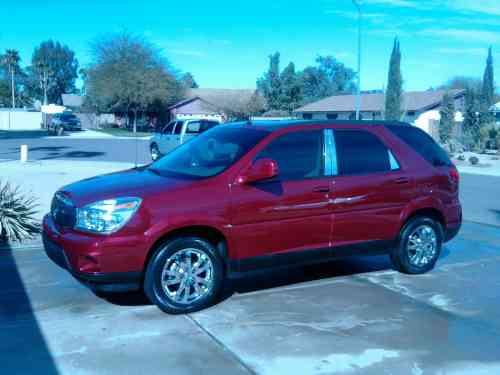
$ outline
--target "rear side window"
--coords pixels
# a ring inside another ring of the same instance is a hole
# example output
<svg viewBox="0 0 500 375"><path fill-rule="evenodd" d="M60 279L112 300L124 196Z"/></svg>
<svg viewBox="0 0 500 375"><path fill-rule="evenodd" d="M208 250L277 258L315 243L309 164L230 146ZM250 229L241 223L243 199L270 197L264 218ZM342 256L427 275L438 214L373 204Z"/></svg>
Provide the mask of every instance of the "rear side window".
<svg viewBox="0 0 500 375"><path fill-rule="evenodd" d="M315 131L299 131L286 134L281 136L273 141L262 150L258 155L256 159L269 158L277 161L279 168L279 178L284 181L289 180L299 180L311 178L316 178L322 175L322 132L319 130Z"/></svg>
<svg viewBox="0 0 500 375"><path fill-rule="evenodd" d="M384 172L399 169L399 165L392 154L376 135L366 131L348 130L335 130L335 147L337 151L337 158L338 174L343 175L347 175L366 174Z"/></svg>
<svg viewBox="0 0 500 375"><path fill-rule="evenodd" d="M201 133L210 129L215 126L219 124L218 122L214 121L202 121L201 125L200 132Z"/></svg>
<svg viewBox="0 0 500 375"><path fill-rule="evenodd" d="M198 121L194 122L191 122L187 124L186 130L186 134L195 134L200 133L200 127L201 123Z"/></svg>
<svg viewBox="0 0 500 375"><path fill-rule="evenodd" d="M399 138L430 163L435 166L451 166L452 163L445 151L426 133L420 129L412 126L387 126L388 129Z"/></svg>

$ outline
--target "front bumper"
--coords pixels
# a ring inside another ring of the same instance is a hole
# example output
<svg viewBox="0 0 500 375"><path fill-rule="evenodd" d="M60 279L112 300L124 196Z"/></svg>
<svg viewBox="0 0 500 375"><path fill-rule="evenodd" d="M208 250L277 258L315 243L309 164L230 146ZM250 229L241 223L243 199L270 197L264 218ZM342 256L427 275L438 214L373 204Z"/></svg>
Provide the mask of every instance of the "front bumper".
<svg viewBox="0 0 500 375"><path fill-rule="evenodd" d="M142 276L142 271L130 271L106 272L101 269L103 263L113 261L113 254L110 259L103 259L103 255L96 253L96 248L99 248L99 244L93 241L85 243L78 243L78 239L73 238L69 240L64 238L63 234L57 232L50 216L46 216L44 219L43 242L45 251L47 255L55 264L71 273L75 278L93 290L104 292L113 292L136 291L141 288ZM73 246L71 241L74 241Z"/></svg>

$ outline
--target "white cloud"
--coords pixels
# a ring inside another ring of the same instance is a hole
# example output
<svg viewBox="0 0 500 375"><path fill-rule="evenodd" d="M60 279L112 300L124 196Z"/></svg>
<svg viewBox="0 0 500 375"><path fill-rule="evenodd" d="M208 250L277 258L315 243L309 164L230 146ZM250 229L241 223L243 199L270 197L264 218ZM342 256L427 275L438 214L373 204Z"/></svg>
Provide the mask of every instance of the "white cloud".
<svg viewBox="0 0 500 375"><path fill-rule="evenodd" d="M426 36L445 38L451 38L459 40L463 42L468 42L472 41L475 42L492 43L496 43L500 42L500 32L489 31L473 29L460 29L452 28L444 29L432 28L420 30L419 34Z"/></svg>
<svg viewBox="0 0 500 375"><path fill-rule="evenodd" d="M448 0L447 5L452 9L468 11L493 15L500 15L500 1L496 0Z"/></svg>

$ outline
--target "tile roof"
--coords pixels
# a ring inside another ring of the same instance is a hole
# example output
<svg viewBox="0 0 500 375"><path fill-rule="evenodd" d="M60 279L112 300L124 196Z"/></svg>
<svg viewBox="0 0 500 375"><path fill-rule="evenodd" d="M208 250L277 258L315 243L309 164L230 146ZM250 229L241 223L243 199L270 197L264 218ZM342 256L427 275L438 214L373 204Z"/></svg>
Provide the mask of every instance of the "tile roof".
<svg viewBox="0 0 500 375"><path fill-rule="evenodd" d="M356 95L339 95L328 97L323 99L303 106L295 110L295 112L350 112L355 111L356 105ZM407 111L417 111L432 108L438 106L441 102L446 91L441 90L435 91L423 91L405 92L403 108ZM361 112L381 112L384 108L384 93L376 93L374 94L362 94L361 99ZM465 90L450 90L455 98L465 93Z"/></svg>

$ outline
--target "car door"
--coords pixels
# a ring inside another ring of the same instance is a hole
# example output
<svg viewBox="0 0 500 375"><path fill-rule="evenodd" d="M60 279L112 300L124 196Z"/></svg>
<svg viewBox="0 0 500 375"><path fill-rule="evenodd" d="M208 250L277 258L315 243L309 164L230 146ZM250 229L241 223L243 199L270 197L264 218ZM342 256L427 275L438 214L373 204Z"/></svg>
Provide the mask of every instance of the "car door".
<svg viewBox="0 0 500 375"><path fill-rule="evenodd" d="M202 122L198 120L199 121L190 121L186 123L183 133L181 135L182 139L181 142L183 143L187 142L195 137L201 133L201 128Z"/></svg>
<svg viewBox="0 0 500 375"><path fill-rule="evenodd" d="M183 129L184 127L185 121L177 121L173 133L170 137L170 139L168 145L168 151L166 152L170 152L181 144Z"/></svg>
<svg viewBox="0 0 500 375"><path fill-rule="evenodd" d="M335 255L345 249L349 251L358 248L363 250L363 245L371 245L373 249L377 243L384 247L385 243L395 239L399 231L400 216L404 208L412 199L415 194L414 182L401 166L392 150L388 148L374 130L360 129L336 129L333 133L334 137L332 143L334 166L330 196L333 218L332 237Z"/></svg>
<svg viewBox="0 0 500 375"><path fill-rule="evenodd" d="M158 138L158 145L159 149L162 154L166 154L169 150L172 134L176 124L176 121L172 121L165 126L162 131Z"/></svg>
<svg viewBox="0 0 500 375"><path fill-rule="evenodd" d="M331 236L331 213L328 204L329 179L324 176L323 159L323 138L321 129L312 129L286 133L273 140L256 155L254 161L263 158L269 158L277 161L280 173L275 179L249 184L233 184L231 193L233 205L232 230L239 258L247 258L249 265L253 261L249 258L270 255L288 255L293 262L311 258L324 256L323 251L329 251ZM283 262L288 263L287 257L265 257L267 262Z"/></svg>

